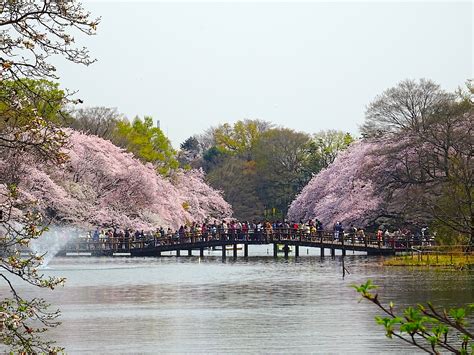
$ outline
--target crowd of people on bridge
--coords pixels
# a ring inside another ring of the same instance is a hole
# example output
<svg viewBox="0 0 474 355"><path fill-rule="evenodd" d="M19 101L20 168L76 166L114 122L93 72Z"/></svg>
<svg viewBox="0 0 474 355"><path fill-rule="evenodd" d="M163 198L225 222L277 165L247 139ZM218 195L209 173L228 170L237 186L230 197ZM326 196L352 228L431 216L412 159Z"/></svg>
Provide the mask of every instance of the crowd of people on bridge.
<svg viewBox="0 0 474 355"><path fill-rule="evenodd" d="M375 242L380 246L389 246L394 247L399 243L409 243L418 245L433 243L427 227L422 228L420 233L413 233L409 228L392 230L382 227L378 228L375 234L367 235L363 228L358 228L352 225L345 229L342 223L338 222L329 230L324 228L321 220L315 219L306 221L295 222L281 221L248 221L228 220L201 223L194 222L188 225L183 225L177 230L160 227L153 231L113 228L103 229L97 228L86 236L86 241L102 245L106 249L128 249L132 245L157 245L183 243L188 243L198 241L221 240L242 241L255 241L268 242L277 237L281 239L317 240L317 239L339 243L346 243L350 244Z"/></svg>

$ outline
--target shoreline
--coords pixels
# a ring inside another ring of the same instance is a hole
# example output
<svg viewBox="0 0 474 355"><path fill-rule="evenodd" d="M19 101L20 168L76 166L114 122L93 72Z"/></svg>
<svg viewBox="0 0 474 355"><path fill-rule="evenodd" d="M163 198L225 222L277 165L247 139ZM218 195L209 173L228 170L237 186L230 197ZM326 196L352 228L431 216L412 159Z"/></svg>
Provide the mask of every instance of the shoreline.
<svg viewBox="0 0 474 355"><path fill-rule="evenodd" d="M424 254L419 255L413 255L397 256L391 257L387 260L383 261L384 266L404 267L431 268L442 268L458 270L460 271L465 270L474 270L474 254Z"/></svg>

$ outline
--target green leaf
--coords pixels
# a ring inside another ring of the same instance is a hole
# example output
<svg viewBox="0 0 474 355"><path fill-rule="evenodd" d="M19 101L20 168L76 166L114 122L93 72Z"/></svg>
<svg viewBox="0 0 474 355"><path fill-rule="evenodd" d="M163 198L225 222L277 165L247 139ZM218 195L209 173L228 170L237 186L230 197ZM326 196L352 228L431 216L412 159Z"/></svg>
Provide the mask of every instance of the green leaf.
<svg viewBox="0 0 474 355"><path fill-rule="evenodd" d="M431 345L434 346L439 343L439 338L436 336L430 336L427 338Z"/></svg>

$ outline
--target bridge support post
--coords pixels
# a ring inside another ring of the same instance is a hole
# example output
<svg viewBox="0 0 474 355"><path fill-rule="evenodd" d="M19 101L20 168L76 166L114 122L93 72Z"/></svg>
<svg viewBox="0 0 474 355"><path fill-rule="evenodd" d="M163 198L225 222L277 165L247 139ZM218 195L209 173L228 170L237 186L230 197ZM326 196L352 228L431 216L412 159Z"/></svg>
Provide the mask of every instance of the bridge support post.
<svg viewBox="0 0 474 355"><path fill-rule="evenodd" d="M299 257L299 245L295 245L295 256L296 258Z"/></svg>
<svg viewBox="0 0 474 355"><path fill-rule="evenodd" d="M237 254L238 248L237 250L238 245L236 244L235 244L233 246L233 257L236 258L237 258Z"/></svg>
<svg viewBox="0 0 474 355"><path fill-rule="evenodd" d="M222 259L225 259L226 257L226 245L224 244L222 244Z"/></svg>
<svg viewBox="0 0 474 355"><path fill-rule="evenodd" d="M278 247L277 243L274 243L273 246L273 254L274 258L277 258L278 251Z"/></svg>
<svg viewBox="0 0 474 355"><path fill-rule="evenodd" d="M287 260L289 253L289 249L290 249L288 245L289 244L285 244L283 249L284 251L284 256Z"/></svg>
<svg viewBox="0 0 474 355"><path fill-rule="evenodd" d="M180 251L178 248L176 251L176 256L179 257L180 255Z"/></svg>
<svg viewBox="0 0 474 355"><path fill-rule="evenodd" d="M345 256L346 256L346 250L344 246L342 249L342 255Z"/></svg>
<svg viewBox="0 0 474 355"><path fill-rule="evenodd" d="M156 256L160 257L161 255L161 251L157 251L156 254Z"/></svg>
<svg viewBox="0 0 474 355"><path fill-rule="evenodd" d="M192 249L188 249L188 256L192 256Z"/></svg>
<svg viewBox="0 0 474 355"><path fill-rule="evenodd" d="M200 257L204 257L204 249L202 246L200 249Z"/></svg>
<svg viewBox="0 0 474 355"><path fill-rule="evenodd" d="M325 256L325 249L326 248L322 247L320 249L320 256L323 257Z"/></svg>
<svg viewBox="0 0 474 355"><path fill-rule="evenodd" d="M335 248L331 248L330 251L331 249L331 257L335 257Z"/></svg>
<svg viewBox="0 0 474 355"><path fill-rule="evenodd" d="M244 257L248 257L248 244L244 244Z"/></svg>

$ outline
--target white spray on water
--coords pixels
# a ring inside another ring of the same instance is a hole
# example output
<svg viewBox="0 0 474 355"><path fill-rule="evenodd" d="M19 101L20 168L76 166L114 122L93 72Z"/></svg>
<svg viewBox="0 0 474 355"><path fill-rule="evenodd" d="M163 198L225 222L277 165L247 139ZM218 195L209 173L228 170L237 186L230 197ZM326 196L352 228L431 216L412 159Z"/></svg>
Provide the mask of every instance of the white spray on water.
<svg viewBox="0 0 474 355"><path fill-rule="evenodd" d="M45 254L43 258L42 267L45 267L64 246L69 242L87 233L85 231L78 228L58 226L50 226L47 231L36 239L31 241L30 246L32 251L41 255Z"/></svg>

